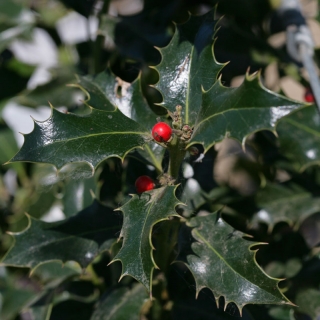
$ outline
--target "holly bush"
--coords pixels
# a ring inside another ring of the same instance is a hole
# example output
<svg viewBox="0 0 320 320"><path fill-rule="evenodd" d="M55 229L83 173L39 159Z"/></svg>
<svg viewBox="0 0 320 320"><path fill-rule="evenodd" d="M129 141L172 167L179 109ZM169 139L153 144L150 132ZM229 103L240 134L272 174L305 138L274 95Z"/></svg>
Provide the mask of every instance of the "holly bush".
<svg viewBox="0 0 320 320"><path fill-rule="evenodd" d="M1 247L2 254L0 292L1 319L230 319L241 316L245 319L318 319L320 304L319 218L320 207L319 132L319 115L314 105L292 100L263 86L263 72L247 73L240 87L230 87L224 79L225 64L217 62L214 53L219 44L219 26L224 20L215 19L215 9L201 15L188 14L189 6L178 7L176 2L151 10L147 1L142 14L116 19L106 15L108 0L97 14L99 24L97 37L76 45L64 45L55 30L55 22L69 12L60 2L49 1L32 6L26 2L14 2L4 5L2 30L19 26L21 33L14 35L29 41L33 28L42 28L54 39L60 51L60 65L51 69L52 77L47 83L22 91L35 68L11 56L9 43L15 39L1 40L2 56L1 69L22 82L2 93L2 110L9 100L34 109L49 100L52 115L45 121L34 120L34 129L25 135L19 151L10 128L3 117L0 130L2 168L0 177ZM94 2L62 2L88 18ZM18 18L23 10L38 13L38 20L26 24ZM76 51L79 57L74 60L62 53ZM222 181L215 177L221 172L232 178ZM63 216L49 220L59 208ZM229 158L233 157L233 165L222 166ZM106 38L114 44L106 51ZM152 22L143 14L153 12ZM172 24L170 19L180 22Z"/></svg>

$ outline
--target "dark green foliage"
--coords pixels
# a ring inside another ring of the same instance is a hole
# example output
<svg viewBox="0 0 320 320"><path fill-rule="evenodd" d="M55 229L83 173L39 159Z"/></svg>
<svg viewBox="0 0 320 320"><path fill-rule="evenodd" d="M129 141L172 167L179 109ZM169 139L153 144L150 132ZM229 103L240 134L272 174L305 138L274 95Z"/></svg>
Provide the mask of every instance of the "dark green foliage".
<svg viewBox="0 0 320 320"><path fill-rule="evenodd" d="M182 1L146 2L142 12L128 17L109 17L106 10L117 2L103 1L101 9L95 1L53 1L49 4L35 1L14 2L0 5L0 70L6 70L0 94L0 111L15 103L36 109L50 100L51 114L45 121L34 120L34 130L23 134L24 142L19 150L4 112L0 114L0 161L7 164L0 168L0 318L6 320L59 320L63 319L98 320L146 319L151 320L192 319L231 319L242 316L246 320L319 318L320 171L319 166L320 118L315 107L271 91L262 84L265 70L251 75L242 64L246 61L253 66L259 64L243 53L260 49L252 55L270 61L283 56L281 52L267 44L262 21L269 9L268 2L261 3L261 12L254 6L229 5L226 0L216 12L228 14L223 20L215 20L213 8L203 15L190 15L188 11L205 10L205 1ZM46 31L58 47L58 63L50 69L52 79L32 90L24 88L35 67L12 56L9 45L18 38L30 41L34 26ZM99 24L97 37L76 45L63 43L54 27L59 19L67 14L69 7L86 17L95 15ZM167 122L172 128L172 140L155 143L150 132L157 121ZM148 175L155 182L153 190L136 195L135 180L142 175ZM246 76L239 87L226 86L239 71ZM216 61L215 53L221 57L235 57L226 72L225 65ZM13 27L18 31L5 39L2 32ZM225 46L214 38L231 36ZM27 22L19 18L23 12L32 16ZM251 12L250 18L243 17L244 12ZM231 43L232 51L223 52Z"/></svg>

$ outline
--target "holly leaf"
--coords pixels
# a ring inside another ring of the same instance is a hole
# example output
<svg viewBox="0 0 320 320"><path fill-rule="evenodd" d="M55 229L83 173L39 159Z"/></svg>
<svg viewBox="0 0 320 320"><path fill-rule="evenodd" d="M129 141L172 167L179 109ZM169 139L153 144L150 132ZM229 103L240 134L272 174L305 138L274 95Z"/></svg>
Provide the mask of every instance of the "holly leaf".
<svg viewBox="0 0 320 320"><path fill-rule="evenodd" d="M124 218L123 226L119 237L123 239L123 244L119 252L112 262L121 261L122 265L122 273L120 279L127 275L131 276L143 284L151 294L151 281L154 268L158 268L154 261L152 251L154 248L151 239L153 226L160 221L166 220L174 216L181 217L175 212L175 207L180 203L175 196L175 186L169 186L151 190L153 191L143 192L141 196L135 195L119 209L123 212Z"/></svg>
<svg viewBox="0 0 320 320"><path fill-rule="evenodd" d="M204 287L209 288L213 293L217 302L222 295L225 299L225 309L229 302L233 302L238 306L240 313L246 304L291 304L281 292L278 287L279 279L272 278L265 274L261 267L257 264L255 256L257 250L254 251L250 248L258 244L244 239L245 234L234 229L220 218L216 213L204 216L193 218L188 222L188 226L192 227L192 234L197 242L192 243L192 249L195 254L187 256L187 265L195 278L197 296Z"/></svg>
<svg viewBox="0 0 320 320"><path fill-rule="evenodd" d="M113 75L110 70L107 70L94 77L91 76L79 77L77 86L85 92L88 98L86 104L96 109L112 111L117 106L123 114L141 124L150 132L153 126L156 122L156 115L149 106L143 95L141 87L141 75L131 84L123 81L120 78ZM161 172L162 168L161 164L165 149L151 140L145 144L143 150L138 150L137 152L153 165Z"/></svg>
<svg viewBox="0 0 320 320"><path fill-rule="evenodd" d="M28 216L29 223L27 228L22 232L12 234L14 242L11 248L2 260L2 264L10 266L27 267L33 269L39 265L49 261L58 260L65 262L71 260L78 262L83 269L100 253L109 249L115 241L116 234L121 229L121 217L111 209L102 205L98 201L94 201L91 206L85 209L67 220L51 223L41 221Z"/></svg>
<svg viewBox="0 0 320 320"><path fill-rule="evenodd" d="M203 93L203 99L201 107L199 111L190 145L198 143L203 144L206 151L217 142L222 140L226 137L237 139L244 144L247 136L254 132L265 129L274 131L277 121L303 105L296 101L290 100L280 95L263 88L258 75L247 76L241 86L237 88L229 88L222 86L221 81L217 81L210 90Z"/></svg>
<svg viewBox="0 0 320 320"><path fill-rule="evenodd" d="M314 197L304 189L296 185L285 186L283 185L270 183L260 190L259 191L256 197L256 202L260 210L253 216L252 221L253 224L260 223L266 223L268 226L268 231L271 232L275 224L284 221L290 225L297 229L302 222L308 217L313 214L320 212L320 197Z"/></svg>
<svg viewBox="0 0 320 320"><path fill-rule="evenodd" d="M110 293L104 300L99 303L96 309L93 313L90 319L93 320L115 320L122 319L139 320L141 308L148 298L148 296L144 286L140 284L136 284L131 290L128 288L123 287L115 290Z"/></svg>
<svg viewBox="0 0 320 320"><path fill-rule="evenodd" d="M277 126L277 131L279 136L280 146L280 152L294 163L297 163L297 169L302 171L309 166L315 164L320 164L320 116L315 106L310 106L298 111L289 116L282 119Z"/></svg>
<svg viewBox="0 0 320 320"><path fill-rule="evenodd" d="M201 106L202 94L202 88L208 90L216 80L222 66L215 61L213 54L213 37L216 22L214 20L212 10L209 13L203 16L191 16L188 22L177 26L173 38L167 47L159 49L162 56L162 62L154 68L160 73L160 80L155 86L161 93L163 97L162 105L173 113L177 104L183 106L183 122L192 126L195 124L198 113Z"/></svg>
<svg viewBox="0 0 320 320"><path fill-rule="evenodd" d="M102 72L95 76L77 76L78 84L74 84L70 86L78 87L86 93L87 97L86 104L96 109L107 111L115 111L115 106L120 104L122 106L120 98L117 102L116 90L117 81L115 76L108 70L107 71Z"/></svg>
<svg viewBox="0 0 320 320"><path fill-rule="evenodd" d="M109 157L118 157L123 159L128 152L133 149L138 147L142 147L151 136L141 125L123 115L118 109L111 111L102 111L91 108L91 113L86 115L77 115L69 113L61 113L52 107L52 114L49 119L42 122L34 121L34 129L31 133L24 135L25 139L24 143L20 150L9 162L25 161L34 162L50 163L54 165L59 169L66 164L70 162L86 162L94 169L100 162Z"/></svg>
<svg viewBox="0 0 320 320"><path fill-rule="evenodd" d="M320 291L315 289L310 288L301 291L298 293L295 300L299 308L297 311L307 315L313 320L318 320L320 316Z"/></svg>

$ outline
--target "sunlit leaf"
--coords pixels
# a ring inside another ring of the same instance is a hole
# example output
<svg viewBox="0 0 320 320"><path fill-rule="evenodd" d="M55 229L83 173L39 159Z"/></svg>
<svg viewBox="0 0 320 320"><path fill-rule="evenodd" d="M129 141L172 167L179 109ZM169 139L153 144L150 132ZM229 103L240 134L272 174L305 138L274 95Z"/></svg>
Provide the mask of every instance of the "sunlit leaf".
<svg viewBox="0 0 320 320"><path fill-rule="evenodd" d="M141 86L141 79L140 75L132 84L123 81L118 77L114 76L108 69L94 77L87 76L83 77L79 77L78 85L88 94L88 100L86 103L96 109L112 111L117 107L128 117L141 124L150 132L153 126L156 122L156 115L150 108L142 93ZM161 163L165 149L161 146L155 143L151 139L145 145L143 150L136 151L140 154L160 171L161 171Z"/></svg>
<svg viewBox="0 0 320 320"><path fill-rule="evenodd" d="M199 111L192 138L190 144L202 143L207 151L211 146L227 137L236 139L243 143L249 134L257 131L266 129L275 131L276 122L282 118L303 105L299 102L290 100L282 96L263 88L257 75L252 76L247 76L241 86L237 88L231 88L223 87L220 81L217 81L211 89L203 93L203 99L201 107Z"/></svg>
<svg viewBox="0 0 320 320"><path fill-rule="evenodd" d="M177 104L183 106L183 122L191 126L195 124L198 113L201 106L202 94L202 88L208 90L214 83L223 65L217 63L214 58L212 45L215 26L215 22L213 18L213 13L212 11L204 16L199 17L195 16L191 16L187 24L177 25L175 33L171 41L167 47L159 49L162 56L162 61L156 68L160 75L159 81L155 87L162 93L163 99L162 105L173 113Z"/></svg>
<svg viewBox="0 0 320 320"><path fill-rule="evenodd" d="M187 264L195 278L197 295L204 287L210 288L214 295L217 302L222 295L225 299L225 307L230 302L234 302L238 307L241 313L243 307L247 304L291 304L280 291L278 287L279 280L268 276L258 265L255 258L256 251L249 249L256 244L244 239L245 234L234 229L215 214L208 214L210 215L192 218L188 224L192 228L192 234L196 241L192 244L192 248L194 255L187 255Z"/></svg>
<svg viewBox="0 0 320 320"><path fill-rule="evenodd" d="M118 109L114 111L104 111L92 109L90 114L80 116L69 113L61 113L52 107L52 114L50 118L42 122L34 121L34 129L31 133L24 135L25 139L23 146L20 150L9 162L21 161L50 163L59 168L70 162L86 162L94 168L103 160L109 157L116 156L122 159L132 148L142 147L151 135L139 124L123 115Z"/></svg>

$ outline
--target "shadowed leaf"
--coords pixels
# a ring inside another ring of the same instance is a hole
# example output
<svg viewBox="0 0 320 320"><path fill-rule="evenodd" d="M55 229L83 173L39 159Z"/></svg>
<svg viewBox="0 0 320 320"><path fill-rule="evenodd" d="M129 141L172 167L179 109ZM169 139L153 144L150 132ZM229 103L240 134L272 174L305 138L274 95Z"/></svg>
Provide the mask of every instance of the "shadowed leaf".
<svg viewBox="0 0 320 320"><path fill-rule="evenodd" d="M256 197L257 206L261 209L252 217L252 223L262 222L268 224L268 231L271 232L275 224L281 221L285 221L291 225L294 224L297 229L302 221L311 215L320 212L320 198L315 198L308 192L297 185L292 185L288 187L277 184L267 184L264 188L259 191Z"/></svg>
<svg viewBox="0 0 320 320"><path fill-rule="evenodd" d="M175 186L169 186L151 190L153 191L145 192L140 196L135 195L124 205L120 209L124 215L124 221L120 236L123 240L123 244L121 249L112 262L117 261L121 261L122 265L122 277L129 275L141 282L151 293L151 283L153 270L156 266L152 254L153 246L151 240L152 230L154 225L159 222L173 216L180 216L176 213L175 208L179 203L175 196Z"/></svg>
<svg viewBox="0 0 320 320"><path fill-rule="evenodd" d="M105 207L95 200L92 205L80 212L75 216L63 221L53 223L49 223L34 219L28 216L29 222L27 229L22 232L13 234L14 244L2 261L2 264L11 266L26 267L33 269L42 263L54 260L60 260L63 262L73 260L79 263L84 269L99 253L110 249L121 227L121 217L118 213L114 213L112 209Z"/></svg>
<svg viewBox="0 0 320 320"><path fill-rule="evenodd" d="M134 320L140 320L140 311L144 302L148 299L148 295L146 290L144 286L140 284L136 284L131 290L127 288L120 288L115 290L99 303L90 320L117 320L121 319Z"/></svg>
<svg viewBox="0 0 320 320"><path fill-rule="evenodd" d="M311 106L296 112L280 121L277 127L277 131L279 135L280 145L280 152L289 158L292 162L297 164L297 170L303 170L307 167L314 164L320 164L320 116L315 106Z"/></svg>

